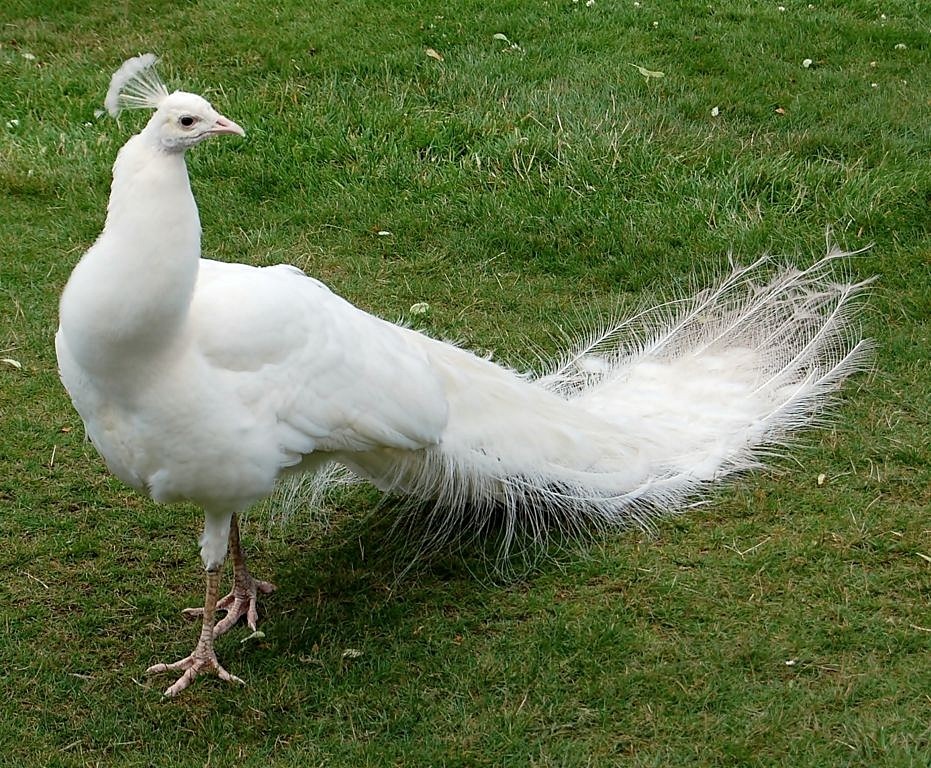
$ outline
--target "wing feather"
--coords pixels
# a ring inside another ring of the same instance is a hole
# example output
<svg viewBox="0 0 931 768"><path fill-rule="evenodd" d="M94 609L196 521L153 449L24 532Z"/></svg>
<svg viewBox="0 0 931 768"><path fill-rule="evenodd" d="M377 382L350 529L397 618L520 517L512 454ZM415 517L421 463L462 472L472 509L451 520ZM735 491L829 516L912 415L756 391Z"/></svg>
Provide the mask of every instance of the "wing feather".
<svg viewBox="0 0 931 768"><path fill-rule="evenodd" d="M233 391L241 403L282 432L282 441L292 445L294 431L308 439L306 445L320 452L362 451L380 448L418 449L438 443L448 417L448 407L440 378L433 371L426 352L410 334L351 305L294 267L284 266L261 268L203 260L191 308L196 347L218 381Z"/></svg>

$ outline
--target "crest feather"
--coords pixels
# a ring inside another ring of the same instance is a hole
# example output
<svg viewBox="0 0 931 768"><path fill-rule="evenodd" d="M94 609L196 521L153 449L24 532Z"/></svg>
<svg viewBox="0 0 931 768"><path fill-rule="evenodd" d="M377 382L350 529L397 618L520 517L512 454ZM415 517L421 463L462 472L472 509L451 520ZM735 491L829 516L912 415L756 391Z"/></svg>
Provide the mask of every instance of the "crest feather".
<svg viewBox="0 0 931 768"><path fill-rule="evenodd" d="M126 60L113 75L104 103L111 116L116 117L122 109L157 109L160 104L168 95L168 90L159 77L154 68L159 59L155 54L147 53Z"/></svg>

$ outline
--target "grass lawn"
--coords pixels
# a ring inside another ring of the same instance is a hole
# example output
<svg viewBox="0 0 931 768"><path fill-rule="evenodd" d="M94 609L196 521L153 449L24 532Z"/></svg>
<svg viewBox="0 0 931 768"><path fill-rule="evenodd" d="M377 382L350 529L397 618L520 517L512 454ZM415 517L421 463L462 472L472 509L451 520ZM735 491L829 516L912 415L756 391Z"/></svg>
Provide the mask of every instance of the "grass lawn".
<svg viewBox="0 0 931 768"><path fill-rule="evenodd" d="M337 0L333 2L2 0L0 15L0 766L926 766L931 764L931 72L931 11L919 0L725 2ZM559 554L525 575L502 581L483 577L481 554L443 556L396 582L397 557L369 516L378 496L367 489L347 489L319 510L274 523L273 504L251 513L244 530L254 572L280 588L264 604L260 640L237 628L218 643L220 658L248 687L201 679L177 701L161 700L167 678L145 679L145 666L187 655L198 631L178 611L202 600L198 509L155 506L107 475L58 381L53 346L58 296L72 267L102 228L114 153L147 116L97 117L111 73L130 54L159 52L169 85L201 93L247 130L246 138L212 142L188 156L209 256L258 264L294 262L360 306L520 365L598 316L661 300L727 268L728 251L745 261L768 249L806 263L824 252L827 228L844 248L873 247L850 261L852 277L879 276L861 322L878 346L874 371L849 382L830 429L803 434L790 456L725 486L704 505L660 524L655 536L629 530Z"/></svg>

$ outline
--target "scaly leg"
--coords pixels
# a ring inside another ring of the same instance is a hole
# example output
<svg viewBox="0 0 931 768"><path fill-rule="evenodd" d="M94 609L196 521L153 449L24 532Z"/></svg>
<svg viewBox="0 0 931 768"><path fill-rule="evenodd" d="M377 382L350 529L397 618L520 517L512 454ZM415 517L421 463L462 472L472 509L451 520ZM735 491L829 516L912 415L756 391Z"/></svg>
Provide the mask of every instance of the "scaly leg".
<svg viewBox="0 0 931 768"><path fill-rule="evenodd" d="M220 574L219 570L208 571L205 604L202 610L203 624L199 640L192 653L182 660L169 664L160 663L151 666L146 670L146 674L155 674L170 671L184 670L182 676L164 692L164 696L169 697L175 696L188 687L195 677L204 672L215 674L222 680L243 684L242 680L226 671L218 662L213 646L214 638L214 627Z"/></svg>
<svg viewBox="0 0 931 768"><path fill-rule="evenodd" d="M229 551L233 561L234 581L232 591L217 602L216 609L226 611L225 617L215 625L213 632L215 639L231 628L245 615L249 629L256 632L258 593L269 594L276 588L272 583L255 579L248 570L241 544L237 517L234 513L232 517L229 538ZM204 615L204 608L188 608L182 612L189 617L196 617Z"/></svg>

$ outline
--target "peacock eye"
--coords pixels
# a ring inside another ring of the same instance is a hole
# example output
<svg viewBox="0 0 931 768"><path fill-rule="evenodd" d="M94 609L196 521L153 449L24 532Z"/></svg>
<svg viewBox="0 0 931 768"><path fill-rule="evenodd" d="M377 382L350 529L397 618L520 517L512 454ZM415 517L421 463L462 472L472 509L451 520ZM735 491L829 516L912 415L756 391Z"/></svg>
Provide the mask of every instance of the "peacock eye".
<svg viewBox="0 0 931 768"><path fill-rule="evenodd" d="M180 117L180 124L185 127L190 127L194 125L196 121L195 117L187 115Z"/></svg>

